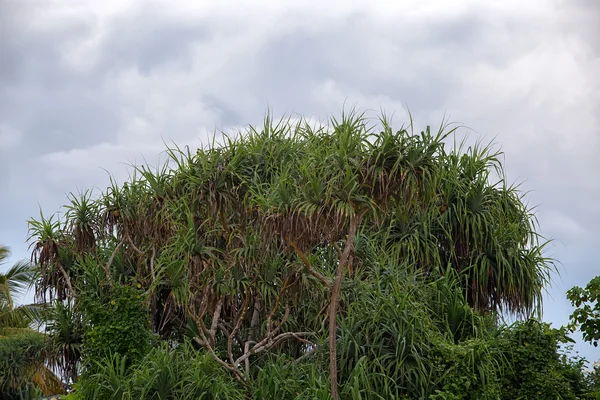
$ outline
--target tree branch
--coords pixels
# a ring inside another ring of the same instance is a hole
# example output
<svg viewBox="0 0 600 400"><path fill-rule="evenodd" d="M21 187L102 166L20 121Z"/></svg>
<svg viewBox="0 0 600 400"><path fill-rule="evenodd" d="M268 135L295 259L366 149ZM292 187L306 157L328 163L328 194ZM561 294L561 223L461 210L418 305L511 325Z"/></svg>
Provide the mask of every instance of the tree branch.
<svg viewBox="0 0 600 400"><path fill-rule="evenodd" d="M105 272L108 280L110 285L112 285L112 281L110 271L110 267L112 264L116 256L116 254L119 248L122 244L123 244L124 240L123 237L120 242L116 245L106 265L107 266L101 265Z"/></svg>
<svg viewBox="0 0 600 400"><path fill-rule="evenodd" d="M211 325L209 332L210 335L211 345L214 346L216 342L216 334L219 320L223 304L223 299L219 299L215 308L215 310L213 313Z"/></svg>
<svg viewBox="0 0 600 400"><path fill-rule="evenodd" d="M286 332L276 336L271 341L265 342L266 338L252 347L248 352L246 352L236 360L234 365L237 366L244 361L249 357L260 352L267 350L277 344L289 338L295 338L300 340L304 342L308 342L301 336L310 336L315 334L312 332Z"/></svg>
<svg viewBox="0 0 600 400"><path fill-rule="evenodd" d="M286 240L294 250L303 263L308 272L312 275L318 279L328 287L332 287L332 282L320 273L312 268L310 262L306 256L297 246L295 242L286 237Z"/></svg>
<svg viewBox="0 0 600 400"><path fill-rule="evenodd" d="M329 333L330 367L330 375L331 395L334 400L338 400L337 373L337 351L336 347L337 331L337 313L339 306L341 291L341 285L344 271L348 264L350 256L354 246L354 242L358 226L364 214L359 215L355 214L351 219L345 245L340 257L332 290L329 314Z"/></svg>

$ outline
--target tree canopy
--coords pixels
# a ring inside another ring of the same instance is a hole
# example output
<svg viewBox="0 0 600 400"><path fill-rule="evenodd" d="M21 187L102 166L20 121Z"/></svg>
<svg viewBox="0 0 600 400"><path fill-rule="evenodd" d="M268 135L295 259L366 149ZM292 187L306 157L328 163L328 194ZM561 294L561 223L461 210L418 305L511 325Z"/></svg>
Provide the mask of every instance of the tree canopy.
<svg viewBox="0 0 600 400"><path fill-rule="evenodd" d="M59 304L72 316L68 338L82 334L83 352L70 345L64 348L60 365L75 380L78 363L98 357L96 347L126 356L130 361L143 358L154 338L142 333L145 329L165 341L180 342L187 338L244 385L263 376L265 357L281 356L301 360L328 352L330 395L338 399L338 383L348 392L348 379L358 378L360 367L393 375L397 393L419 393L429 396L444 386L427 374L435 363L440 374L448 365L433 362L442 347L429 348L422 338L434 336L447 345L445 355L477 346L485 370L493 371L492 354L483 344L472 342L453 347L486 331L499 311L528 317L541 309L542 292L555 266L544 254L545 243L536 232L536 219L516 186L506 181L500 156L491 145L457 143L454 128L443 123L435 133L429 127L416 134L411 123L394 130L386 117L374 121L352 111L319 126L301 118L274 121L268 116L262 126L223 136L221 143L196 150L174 146L167 149L168 162L155 168L137 165L131 179L121 185L111 178L111 185L99 195L88 191L70 196L61 218L43 216L30 221L32 260L39 268L38 299ZM119 311L131 316L131 324L113 320Z"/></svg>

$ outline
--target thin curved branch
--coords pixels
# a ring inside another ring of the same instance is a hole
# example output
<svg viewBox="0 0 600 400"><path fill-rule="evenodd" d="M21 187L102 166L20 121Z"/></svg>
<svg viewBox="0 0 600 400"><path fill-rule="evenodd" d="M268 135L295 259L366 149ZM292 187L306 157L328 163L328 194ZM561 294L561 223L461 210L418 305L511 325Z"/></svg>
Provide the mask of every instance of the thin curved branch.
<svg viewBox="0 0 600 400"><path fill-rule="evenodd" d="M294 249L296 253L303 263L309 273L318 279L328 287L332 287L332 282L322 274L312 268L310 262L306 256L298 247L294 241L286 237L286 240L289 244Z"/></svg>

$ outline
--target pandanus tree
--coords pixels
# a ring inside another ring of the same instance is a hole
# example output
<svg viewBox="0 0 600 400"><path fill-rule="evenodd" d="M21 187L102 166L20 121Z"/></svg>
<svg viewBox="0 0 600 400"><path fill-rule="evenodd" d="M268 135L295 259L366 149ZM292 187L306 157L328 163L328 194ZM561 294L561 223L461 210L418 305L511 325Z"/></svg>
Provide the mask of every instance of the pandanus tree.
<svg viewBox="0 0 600 400"><path fill-rule="evenodd" d="M311 126L307 121L286 119L276 122L267 117L264 126L223 137L223 143L194 151L176 146L167 150L169 162L158 168L137 167L130 181L120 186L115 181L97 200L88 193L73 197L62 222L45 219L31 221L33 258L42 271L37 290L41 298L53 298L77 306L79 288L103 290L119 284L136 285L144 289L152 330L165 339L178 340L185 331L219 363L244 383L253 376L253 365L261 362L255 355L271 350L302 358L322 345L323 334L328 340L332 398L338 398L337 321L345 310L343 282L371 280L374 264L355 247L358 242L374 242L385 255L419 274L423 280L434 279L450 268L455 271L463 294L473 308L485 313L501 311L527 315L539 309L542 290L554 265L542 255L543 246L535 232L534 218L516 187L507 184L498 154L489 147L458 145L448 151L445 145L455 132L444 123L435 134L428 128L417 135L411 125L394 131L385 117L376 125L362 115L351 113L326 125Z"/></svg>

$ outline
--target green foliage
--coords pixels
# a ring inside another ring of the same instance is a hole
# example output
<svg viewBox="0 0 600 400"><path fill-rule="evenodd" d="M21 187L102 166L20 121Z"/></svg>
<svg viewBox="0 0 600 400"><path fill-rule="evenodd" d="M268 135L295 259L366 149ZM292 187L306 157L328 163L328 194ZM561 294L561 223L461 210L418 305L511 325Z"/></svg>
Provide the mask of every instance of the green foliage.
<svg viewBox="0 0 600 400"><path fill-rule="evenodd" d="M34 331L12 328L4 328L0 330L0 399L17 399L20 391L27 389L28 384L32 382L33 377L45 358L44 351L46 346L44 335Z"/></svg>
<svg viewBox="0 0 600 400"><path fill-rule="evenodd" d="M75 382L78 374L79 361L81 357L83 333L84 333L83 323L81 314L70 301L63 303L57 301L48 311L47 318L46 331L50 338L51 348L50 356L49 360L53 368L57 369L64 377L66 382Z"/></svg>
<svg viewBox="0 0 600 400"><path fill-rule="evenodd" d="M312 399L327 400L331 399L329 388L329 381L327 377L327 372L322 365L312 362L297 362L293 359L282 355L282 356L270 358L259 371L252 387L252 398L261 399L268 399L272 398L279 399L293 399L305 400Z"/></svg>
<svg viewBox="0 0 600 400"><path fill-rule="evenodd" d="M143 291L130 286L117 284L111 287L107 287L99 293L89 294L80 299L80 306L83 312L86 329L83 337L82 352L87 373L92 373L98 362L111 354L118 354L124 357L130 362L134 363L142 359L150 349L153 339L148 327L148 313L144 304Z"/></svg>
<svg viewBox="0 0 600 400"><path fill-rule="evenodd" d="M567 297L571 302L572 306L576 308L570 317L571 322L570 326L572 330L579 328L583 335L584 340L589 342L596 346L600 340L600 276L594 278L583 288L577 286L570 289L567 293Z"/></svg>
<svg viewBox="0 0 600 400"><path fill-rule="evenodd" d="M504 359L491 337L484 339L471 339L457 344L440 341L435 344L434 349L432 374L438 384L434 394L429 397L433 399L497 399L500 393L499 376L504 367Z"/></svg>
<svg viewBox="0 0 600 400"><path fill-rule="evenodd" d="M32 286L37 276L37 270L29 262L19 262L0 274L0 399L32 398L38 394L42 385L47 392L62 391L61 387L52 386L55 376L43 366L50 354L44 335L31 329L41 319L41 309L36 305L15 305L16 296L22 295ZM0 267L9 255L9 248L0 245Z"/></svg>
<svg viewBox="0 0 600 400"><path fill-rule="evenodd" d="M600 362L594 362L592 370L588 372L587 377L590 395L590 399L600 400Z"/></svg>
<svg viewBox="0 0 600 400"><path fill-rule="evenodd" d="M349 290L354 299L340 323L340 370L345 382L356 381L356 387L378 398L397 398L404 396L417 398L495 399L498 395L498 376L502 367L502 356L494 345L490 318L474 311L470 308L461 292L451 278L443 277L430 284L421 283L414 274L407 274L404 267L387 264L385 270L377 278ZM357 380L360 371L365 376L365 380Z"/></svg>
<svg viewBox="0 0 600 400"><path fill-rule="evenodd" d="M41 399L43 395L43 391L39 388L32 384L28 384L26 388L25 389L20 391L19 394L18 400L36 400Z"/></svg>
<svg viewBox="0 0 600 400"><path fill-rule="evenodd" d="M37 276L37 270L30 263L21 261L15 264L4 272L0 273L0 329L4 327L15 327L26 328L31 326L35 322L39 320L39 309L34 305L26 305L16 306L14 302L15 297L24 295L33 284ZM10 254L8 247L0 246L0 266L2 266Z"/></svg>
<svg viewBox="0 0 600 400"><path fill-rule="evenodd" d="M582 398L586 390L585 380L582 372L583 360L576 358L572 359L559 351L561 344L571 343L572 339L567 336L565 330L551 328L549 324L540 322L532 319L514 324L511 328L504 331L501 336L501 345L506 355L509 365L502 377L502 399L536 398L571 399Z"/></svg>
<svg viewBox="0 0 600 400"><path fill-rule="evenodd" d="M118 399L197 400L195 399L217 400L244 399L243 390L227 372L220 368L208 354L200 353L188 344L183 344L172 350L166 343L156 347L137 364L130 363L126 357L116 353L98 361L94 373L83 377L77 384L73 397L75 399Z"/></svg>
<svg viewBox="0 0 600 400"><path fill-rule="evenodd" d="M407 392L426 398L431 390L432 383L428 376L428 356L431 352L430 343L439 333L433 325L428 312L426 300L427 294L424 287L414 282L408 286L409 277L389 274L373 284L363 282L363 287L354 289L357 293L353 294L356 300L349 305L347 317L340 321L339 345L340 369L341 376L349 377L360 362L367 363L363 367L375 374L384 374Z"/></svg>
<svg viewBox="0 0 600 400"><path fill-rule="evenodd" d="M70 196L63 219L43 218L30 221L33 260L39 268L38 298L59 301L51 331L68 378L74 381L80 354L83 373L77 388L83 397L181 398L184 388L197 397L205 396L205 374L221 391L221 398L235 398L239 393L260 398L335 398L339 383L339 395L347 399L434 398L497 398L505 365L497 335L495 313L505 311L522 317L539 311L543 288L555 266L544 254L544 242L536 232L535 218L517 188L506 181L498 153L489 146L445 146L454 131L443 123L437 133L428 127L418 134L410 124L394 131L385 117L376 126L362 115L353 112L331 120L328 126L311 126L306 120L275 122L268 116L263 126L223 137L221 144L197 150L168 148L169 161L158 167L138 166L127 183L113 182L98 198L89 191ZM183 370L184 356L197 362L193 380ZM187 336L202 353L183 346ZM154 344L152 333L173 347ZM86 327L81 344L77 334L79 325Z"/></svg>

